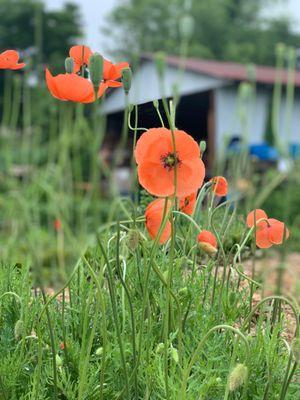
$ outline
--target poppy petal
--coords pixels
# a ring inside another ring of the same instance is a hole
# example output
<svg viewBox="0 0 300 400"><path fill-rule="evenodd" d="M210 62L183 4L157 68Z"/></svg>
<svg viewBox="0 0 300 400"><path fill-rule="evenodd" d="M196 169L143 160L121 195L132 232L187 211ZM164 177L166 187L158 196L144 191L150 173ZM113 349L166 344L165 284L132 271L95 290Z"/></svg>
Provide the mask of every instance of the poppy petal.
<svg viewBox="0 0 300 400"><path fill-rule="evenodd" d="M248 214L246 222L247 222L247 226L250 228L252 228L257 221L261 219L267 219L268 217L264 210L260 209L257 209L252 211Z"/></svg>

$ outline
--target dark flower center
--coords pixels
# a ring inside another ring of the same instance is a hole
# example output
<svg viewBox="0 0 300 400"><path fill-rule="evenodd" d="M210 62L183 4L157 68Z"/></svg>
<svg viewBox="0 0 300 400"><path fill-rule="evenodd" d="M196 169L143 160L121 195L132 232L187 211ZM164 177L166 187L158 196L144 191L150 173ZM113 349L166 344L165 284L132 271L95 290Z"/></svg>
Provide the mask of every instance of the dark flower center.
<svg viewBox="0 0 300 400"><path fill-rule="evenodd" d="M181 162L177 156L177 154L175 153L168 153L165 155L161 156L161 159L164 166L166 168L169 170L170 170Z"/></svg>

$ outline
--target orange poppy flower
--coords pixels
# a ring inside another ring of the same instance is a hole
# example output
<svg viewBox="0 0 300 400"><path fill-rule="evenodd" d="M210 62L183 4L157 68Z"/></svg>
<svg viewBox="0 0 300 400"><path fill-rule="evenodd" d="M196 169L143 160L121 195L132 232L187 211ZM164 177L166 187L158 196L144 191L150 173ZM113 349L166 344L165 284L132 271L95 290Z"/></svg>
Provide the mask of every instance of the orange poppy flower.
<svg viewBox="0 0 300 400"><path fill-rule="evenodd" d="M72 47L71 48L69 52L70 57L72 57L74 61L74 68L73 72L76 73L80 70L82 66L88 66L89 64L89 59L92 54L93 54L91 50L88 46L80 45L76 45Z"/></svg>
<svg viewBox="0 0 300 400"><path fill-rule="evenodd" d="M262 219L267 219L268 217L264 210L260 209L257 209L250 212L247 217L247 226L250 228L254 226L257 222L258 221ZM259 221L258 226L260 223Z"/></svg>
<svg viewBox="0 0 300 400"><path fill-rule="evenodd" d="M165 204L165 199L156 199L150 203L147 207L145 212L146 222L146 227L151 238L151 239L155 239L159 231L162 222ZM162 232L159 242L161 244L165 243L170 237L171 233L171 225L170 221L167 221L165 227ZM168 202L166 212L169 212L170 206L170 202Z"/></svg>
<svg viewBox="0 0 300 400"><path fill-rule="evenodd" d="M93 85L89 80L82 77L74 73L70 74L60 74L55 77L51 75L50 71L46 68L46 82L49 90L53 97L57 98L63 101L68 101L84 103L90 103L95 101L95 97ZM100 84L98 92L97 98L100 98L104 93L107 88L106 84Z"/></svg>
<svg viewBox="0 0 300 400"><path fill-rule="evenodd" d="M216 176L211 179L210 182L212 182L212 191L218 196L222 197L227 195L228 189L228 184L226 178L225 178L222 176Z"/></svg>
<svg viewBox="0 0 300 400"><path fill-rule="evenodd" d="M121 87L123 82L119 82L118 79L120 79L122 75L122 70L129 67L129 64L126 62L122 62L117 64L113 64L110 60L103 59L103 77L104 83L106 83L108 87Z"/></svg>
<svg viewBox="0 0 300 400"><path fill-rule="evenodd" d="M17 70L22 68L27 64L23 63L18 63L19 59L19 54L17 51L13 50L6 50L0 54L0 69L4 69Z"/></svg>
<svg viewBox="0 0 300 400"><path fill-rule="evenodd" d="M177 130L174 131L176 152L174 151L171 131L165 128L153 128L142 134L137 143L135 151L135 156L138 167L138 176L140 184L150 193L157 196L169 196L174 195L175 190L174 183L174 171L177 166L177 193L178 197L185 197L198 190L201 186L203 182L205 174L205 167L200 157L200 151L197 142L189 135L183 131Z"/></svg>
<svg viewBox="0 0 300 400"><path fill-rule="evenodd" d="M62 228L62 223L60 219L56 218L53 222L54 229L57 231L60 231Z"/></svg>
<svg viewBox="0 0 300 400"><path fill-rule="evenodd" d="M258 209L250 212L247 217L247 224L249 228L253 227L256 223L256 245L260 248L268 248L273 245L277 245L282 244L284 239L284 234L287 240L289 236L289 232L284 223L276 219L268 218L266 213L262 209Z"/></svg>
<svg viewBox="0 0 300 400"><path fill-rule="evenodd" d="M200 248L205 252L210 255L214 255L217 251L217 240L214 234L211 232L207 230L202 230L198 236L197 238L199 243Z"/></svg>
<svg viewBox="0 0 300 400"><path fill-rule="evenodd" d="M197 192L194 192L188 196L184 197L179 200L179 207L180 211L188 215L192 215L193 213L196 201Z"/></svg>

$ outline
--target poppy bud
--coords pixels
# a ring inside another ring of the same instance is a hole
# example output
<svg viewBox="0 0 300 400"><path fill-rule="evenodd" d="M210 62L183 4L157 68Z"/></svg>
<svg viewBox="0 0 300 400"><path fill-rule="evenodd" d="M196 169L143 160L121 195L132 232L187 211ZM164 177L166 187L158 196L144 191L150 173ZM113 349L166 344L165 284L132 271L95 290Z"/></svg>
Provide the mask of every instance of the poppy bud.
<svg viewBox="0 0 300 400"><path fill-rule="evenodd" d="M155 55L155 61L158 74L161 77L163 77L166 65L166 60L165 53L163 52L157 52Z"/></svg>
<svg viewBox="0 0 300 400"><path fill-rule="evenodd" d="M170 350L171 356L176 364L178 364L179 358L178 354L178 350L176 348L172 347L171 348Z"/></svg>
<svg viewBox="0 0 300 400"><path fill-rule="evenodd" d="M140 236L139 231L131 229L133 230L129 230L127 236L127 245L130 250L135 251L137 248L140 240Z"/></svg>
<svg viewBox="0 0 300 400"><path fill-rule="evenodd" d="M57 353L56 356L56 363L57 367L62 367L63 363L62 359Z"/></svg>
<svg viewBox="0 0 300 400"><path fill-rule="evenodd" d="M294 338L291 348L293 356L294 356L296 362L299 363L300 363L300 338Z"/></svg>
<svg viewBox="0 0 300 400"><path fill-rule="evenodd" d="M234 391L239 388L246 382L248 375L248 367L243 364L237 364L230 374L229 377L229 389L230 391Z"/></svg>
<svg viewBox="0 0 300 400"><path fill-rule="evenodd" d="M157 354L161 354L163 352L164 348L164 343L159 343L156 348L156 352Z"/></svg>
<svg viewBox="0 0 300 400"><path fill-rule="evenodd" d="M247 73L250 81L255 82L256 80L256 69L254 64L249 64L247 67Z"/></svg>
<svg viewBox="0 0 300 400"><path fill-rule="evenodd" d="M282 58L284 55L286 48L285 44L280 42L278 44L277 42L276 49L276 53L277 57Z"/></svg>
<svg viewBox="0 0 300 400"><path fill-rule="evenodd" d="M200 144L199 147L200 145L201 156L202 156L206 149L206 141L202 140L201 142L200 140Z"/></svg>
<svg viewBox="0 0 300 400"><path fill-rule="evenodd" d="M15 325L14 330L14 334L16 341L18 341L22 338L24 329L24 324L22 320L18 320Z"/></svg>
<svg viewBox="0 0 300 400"><path fill-rule="evenodd" d="M122 81L124 90L126 94L128 94L130 90L132 81L132 72L130 67L122 69Z"/></svg>
<svg viewBox="0 0 300 400"><path fill-rule="evenodd" d="M71 57L67 57L65 60L65 67L66 73L70 73L69 74L73 73L74 69L74 59Z"/></svg>
<svg viewBox="0 0 300 400"><path fill-rule="evenodd" d="M103 353L103 347L100 347L96 349L95 353L97 356L101 356Z"/></svg>
<svg viewBox="0 0 300 400"><path fill-rule="evenodd" d="M194 31L195 23L194 19L191 15L187 14L186 14L182 16L179 22L179 30L180 34L183 39L188 40L192 37Z"/></svg>
<svg viewBox="0 0 300 400"><path fill-rule="evenodd" d="M102 80L103 76L103 57L98 53L94 53L90 56L89 60L89 64L90 78L95 89L98 90L98 88Z"/></svg>
<svg viewBox="0 0 300 400"><path fill-rule="evenodd" d="M159 102L156 98L153 102L153 106L157 109L159 108Z"/></svg>

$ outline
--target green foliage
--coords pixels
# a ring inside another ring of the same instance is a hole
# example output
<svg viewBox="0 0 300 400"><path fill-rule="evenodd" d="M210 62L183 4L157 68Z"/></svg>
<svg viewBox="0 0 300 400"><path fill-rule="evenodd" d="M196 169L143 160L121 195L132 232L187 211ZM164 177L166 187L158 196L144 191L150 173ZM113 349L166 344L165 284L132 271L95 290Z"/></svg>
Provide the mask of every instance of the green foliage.
<svg viewBox="0 0 300 400"><path fill-rule="evenodd" d="M293 33L290 20L284 18L265 20L261 17L262 7L268 4L271 8L272 3L264 0L256 0L252 1L244 0L213 0L209 1L201 0L186 2L179 0L162 1L158 0L126 0L120 4L112 11L105 31L112 38L111 49L119 54L129 56L145 52L154 52L162 50L170 54L180 54L180 47L179 22L185 12L190 13L195 20L194 32L190 41L189 55L195 57L244 62L255 62L263 64L274 64L275 58L273 50L277 42L282 41L288 45L297 46L299 42L299 34ZM115 33L111 33L112 23L116 28Z"/></svg>
<svg viewBox="0 0 300 400"><path fill-rule="evenodd" d="M16 48L33 53L33 64L46 62L55 67L63 68L63 61L66 56L66 51L81 34L80 21L80 17L77 6L71 3L65 4L63 8L58 10L47 10L43 1L27 0L0 0L0 49Z"/></svg>

